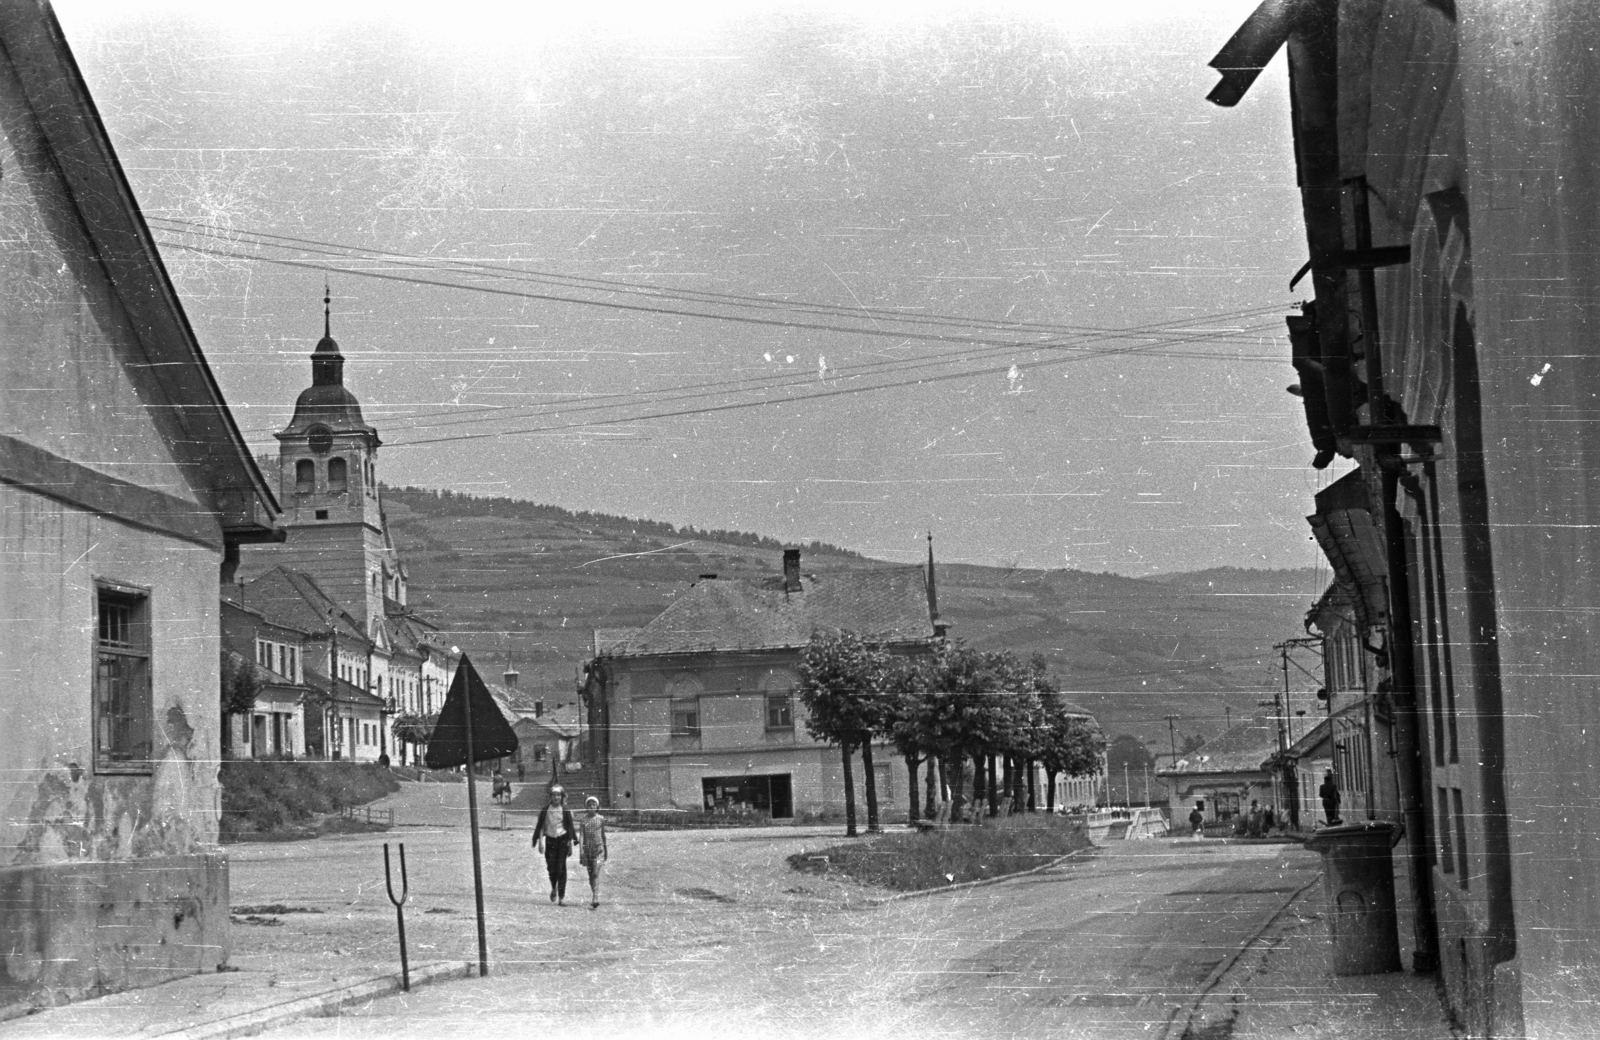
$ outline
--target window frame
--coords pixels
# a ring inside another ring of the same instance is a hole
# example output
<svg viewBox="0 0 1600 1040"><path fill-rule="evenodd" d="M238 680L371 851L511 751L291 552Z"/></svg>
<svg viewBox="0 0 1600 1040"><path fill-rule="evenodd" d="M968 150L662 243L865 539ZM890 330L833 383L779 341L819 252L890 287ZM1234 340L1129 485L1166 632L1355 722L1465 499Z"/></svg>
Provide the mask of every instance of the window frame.
<svg viewBox="0 0 1600 1040"><path fill-rule="evenodd" d="M792 732L794 728L794 700L792 691L769 691L765 693L765 729L770 732ZM774 708L781 708L780 721L774 722Z"/></svg>
<svg viewBox="0 0 1600 1040"><path fill-rule="evenodd" d="M669 712L670 724L670 735L675 738L700 738L702 731L702 721L700 703L700 697L674 697L670 702ZM690 717L690 721L680 724L680 717Z"/></svg>
<svg viewBox="0 0 1600 1040"><path fill-rule="evenodd" d="M155 727L153 640L151 635L152 595L149 588L97 578L94 583L93 620L91 628L91 705L94 771L103 774L148 775L153 772ZM108 710L108 701L118 696L117 691L108 692L105 684L120 679L130 681L132 690L121 695L134 703L121 714L128 717L143 712L143 742L136 731L140 720L132 721L132 752L114 745L130 742L128 733L114 739L112 732L118 713ZM107 639L107 606L126 608L129 612L124 624L125 639ZM134 673L130 676L107 676L106 667L111 659L123 666L133 663ZM143 757L136 756L142 742Z"/></svg>

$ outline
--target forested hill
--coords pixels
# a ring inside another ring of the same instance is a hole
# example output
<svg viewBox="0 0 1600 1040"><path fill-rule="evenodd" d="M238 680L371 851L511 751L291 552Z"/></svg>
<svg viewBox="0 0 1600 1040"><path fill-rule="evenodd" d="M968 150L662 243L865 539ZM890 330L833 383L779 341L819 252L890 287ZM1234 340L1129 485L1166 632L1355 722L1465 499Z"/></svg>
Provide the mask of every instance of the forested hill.
<svg viewBox="0 0 1600 1040"><path fill-rule="evenodd" d="M384 499L393 536L409 567L412 605L473 654L486 674L499 674L509 655L528 686L562 697L572 693L576 667L590 655L592 629L644 625L700 574L739 577L779 572L783 542L745 532L696 530L653 521L566 510L507 498L479 498L421 489L386 488ZM1109 731L1166 737L1165 714L1178 714L1183 732L1213 733L1248 711L1280 678L1271 644L1304 633L1301 619L1319 592L1313 570L1218 569L1140 578L1066 570L1011 569L963 564L941 564L938 569L939 605L953 636L977 646L1043 654L1073 698L1098 714ZM888 566L848 550L815 542L803 548L802 567L808 572Z"/></svg>

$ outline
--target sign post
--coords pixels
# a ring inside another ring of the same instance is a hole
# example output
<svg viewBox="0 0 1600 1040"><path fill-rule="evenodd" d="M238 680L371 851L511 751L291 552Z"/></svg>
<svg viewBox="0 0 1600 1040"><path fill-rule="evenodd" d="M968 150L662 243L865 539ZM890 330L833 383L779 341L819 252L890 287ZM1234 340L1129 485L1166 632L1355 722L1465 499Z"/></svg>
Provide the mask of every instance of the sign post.
<svg viewBox="0 0 1600 1040"><path fill-rule="evenodd" d="M448 768L465 764L472 857L480 977L487 975L487 951L478 818L474 767L476 762L510 755L518 749L518 739L466 655L462 654L454 677L429 740L425 763L430 768Z"/></svg>

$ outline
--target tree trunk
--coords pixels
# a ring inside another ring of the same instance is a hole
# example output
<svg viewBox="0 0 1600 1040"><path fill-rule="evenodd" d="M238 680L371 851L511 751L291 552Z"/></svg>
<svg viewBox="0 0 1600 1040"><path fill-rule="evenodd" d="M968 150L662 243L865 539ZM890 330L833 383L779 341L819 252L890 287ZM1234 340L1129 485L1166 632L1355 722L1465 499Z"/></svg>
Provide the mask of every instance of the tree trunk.
<svg viewBox="0 0 1600 1040"><path fill-rule="evenodd" d="M1014 756L1007 754L1001 758L1002 784L1005 795L1004 799L1006 810L1008 814L1014 813L1016 809L1015 802L1015 783L1016 775L1014 767Z"/></svg>
<svg viewBox="0 0 1600 1040"><path fill-rule="evenodd" d="M1038 807L1037 790L1037 771L1035 761L1030 757L1026 762L1027 794L1027 811L1031 813L1037 812Z"/></svg>
<svg viewBox="0 0 1600 1040"><path fill-rule="evenodd" d="M1056 779L1057 773L1053 771L1047 771L1046 775L1047 783L1047 812L1053 814L1055 810L1055 803Z"/></svg>
<svg viewBox="0 0 1600 1040"><path fill-rule="evenodd" d="M845 795L845 805L847 821L847 837L857 837L856 806L853 777L852 758L852 749L848 743L841 744Z"/></svg>
<svg viewBox="0 0 1600 1040"><path fill-rule="evenodd" d="M985 784L986 764L986 757L981 753L975 753L972 757L973 765L972 798L972 813L974 822L979 822L986 800Z"/></svg>
<svg viewBox="0 0 1600 1040"><path fill-rule="evenodd" d="M870 733L862 743L862 748L868 831L874 833L881 831L875 782L875 772L872 754L872 742Z"/></svg>
<svg viewBox="0 0 1600 1040"><path fill-rule="evenodd" d="M949 759L946 780L950 795L949 822L954 823L962 822L965 805L965 795L964 791L965 781L965 757L958 752Z"/></svg>
<svg viewBox="0 0 1600 1040"><path fill-rule="evenodd" d="M988 816L993 817L998 816L998 798L999 794L996 782L997 771L996 766L996 755L987 754L985 792L988 803Z"/></svg>
<svg viewBox="0 0 1600 1040"><path fill-rule="evenodd" d="M937 783L942 775L943 770L942 761L936 756L928 756L926 767L926 785L924 805L925 811L925 818L931 821L937 819L938 808Z"/></svg>
<svg viewBox="0 0 1600 1040"><path fill-rule="evenodd" d="M919 821L920 795L918 780L918 769L921 759L916 756L907 754L905 760L909 781L908 787L909 797L909 806L908 823L915 824Z"/></svg>
<svg viewBox="0 0 1600 1040"><path fill-rule="evenodd" d="M1026 798L1026 783L1024 767L1026 760L1019 756L1015 760L1014 779L1015 787L1014 812L1020 814L1026 811L1027 807Z"/></svg>

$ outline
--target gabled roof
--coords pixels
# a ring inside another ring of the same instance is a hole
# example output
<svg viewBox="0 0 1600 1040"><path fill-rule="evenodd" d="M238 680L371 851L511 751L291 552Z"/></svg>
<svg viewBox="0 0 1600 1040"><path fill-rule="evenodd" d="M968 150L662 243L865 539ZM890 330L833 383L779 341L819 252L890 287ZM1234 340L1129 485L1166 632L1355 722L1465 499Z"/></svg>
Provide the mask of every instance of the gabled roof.
<svg viewBox="0 0 1600 1040"><path fill-rule="evenodd" d="M1245 722L1229 730L1196 750L1179 755L1176 763L1156 769L1157 775L1191 775L1264 771L1264 762L1278 750L1278 730L1276 722L1268 717Z"/></svg>
<svg viewBox="0 0 1600 1040"><path fill-rule="evenodd" d="M302 670L308 684L324 692L331 691L337 703L351 706L381 710L385 702L375 695L341 678L331 680L325 673L302 662Z"/></svg>
<svg viewBox="0 0 1600 1040"><path fill-rule="evenodd" d="M371 643L361 625L323 590L311 576L303 572L277 566L244 585L244 600L248 607L259 611L269 620L319 636L325 635L328 630L330 616L334 619L336 632L341 640L350 639L366 645ZM225 585L222 594L234 599L238 594Z"/></svg>
<svg viewBox="0 0 1600 1040"><path fill-rule="evenodd" d="M129 374L182 432L169 440L172 450L217 513L225 539L237 542L280 538L277 501L235 423L202 352L59 23L44 0L0 3L0 53L15 72L69 198L60 210L76 214L119 305L125 309L137 346L111 336L112 349L134 348L124 360Z"/></svg>
<svg viewBox="0 0 1600 1040"><path fill-rule="evenodd" d="M235 669L249 667L263 689L268 688L286 690L302 695L310 689L306 684L295 682L271 669L261 665L252 659L232 650L227 650L226 654Z"/></svg>
<svg viewBox="0 0 1600 1040"><path fill-rule="evenodd" d="M741 651L804 647L816 631L850 630L874 641L893 643L929 642L934 636L924 569L918 565L802 576L799 591L787 593L783 576L749 579L704 579L695 583L653 621L601 650L600 656L626 657L716 651Z"/></svg>

